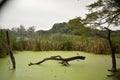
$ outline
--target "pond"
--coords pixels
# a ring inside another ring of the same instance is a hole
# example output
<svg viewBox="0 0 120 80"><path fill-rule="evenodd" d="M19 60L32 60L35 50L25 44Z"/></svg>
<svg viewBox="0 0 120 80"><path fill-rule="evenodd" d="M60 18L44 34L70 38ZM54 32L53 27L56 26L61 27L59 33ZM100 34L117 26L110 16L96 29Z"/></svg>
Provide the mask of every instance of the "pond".
<svg viewBox="0 0 120 80"><path fill-rule="evenodd" d="M29 51L25 51L19 52L21 51L17 51L13 53L15 53L16 65L16 70L10 70L11 66L12 66L10 60L9 56L8 56L4 58L0 58L0 80L116 80L112 77L107 77L107 75L112 74L106 70L111 69L111 59L110 55L99 55L88 53L81 52L77 51L47 51L37 52ZM31 62L37 62L43 59L51 56L55 56L56 55L60 55L63 57L68 57L80 55L80 56L84 56L87 58L84 60L75 60L70 62L70 66L63 66L56 61L50 60L52 61L47 61L39 65L35 65L29 66L27 65ZM117 58L117 66L120 70L120 58ZM120 56L120 55L116 55L119 56Z"/></svg>

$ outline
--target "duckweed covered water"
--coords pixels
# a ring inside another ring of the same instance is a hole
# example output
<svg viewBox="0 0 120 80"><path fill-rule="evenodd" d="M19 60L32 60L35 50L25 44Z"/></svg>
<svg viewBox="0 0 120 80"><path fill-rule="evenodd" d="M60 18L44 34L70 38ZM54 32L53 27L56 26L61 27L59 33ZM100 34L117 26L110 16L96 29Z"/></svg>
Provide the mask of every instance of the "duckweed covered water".
<svg viewBox="0 0 120 80"><path fill-rule="evenodd" d="M110 74L107 70L111 68L111 59L110 55L97 55L89 53L87 53L76 51L49 51L39 52L25 51L21 52L17 51L16 53L15 51L16 67L17 67L16 70L10 70L10 69L12 65L11 65L9 56L8 56L5 58L1 58L0 61L0 80L115 80L114 78L110 77L110 78L106 76ZM64 66L60 66L62 65L57 62L59 61L47 61L40 65L27 66L31 62L37 62L47 57L53 56L57 55L60 55L63 57L69 57L78 55L83 56L87 57L86 58L85 60L78 60L72 61L70 62L70 66L66 67ZM117 58L117 66L120 70L120 58ZM119 78L118 80L120 80Z"/></svg>

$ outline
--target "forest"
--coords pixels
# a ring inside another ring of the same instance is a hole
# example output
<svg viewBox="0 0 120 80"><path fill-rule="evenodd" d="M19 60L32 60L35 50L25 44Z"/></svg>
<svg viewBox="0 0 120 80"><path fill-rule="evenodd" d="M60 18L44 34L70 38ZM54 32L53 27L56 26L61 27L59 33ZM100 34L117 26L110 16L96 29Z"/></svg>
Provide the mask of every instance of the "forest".
<svg viewBox="0 0 120 80"><path fill-rule="evenodd" d="M109 45L107 41L104 37L106 36L107 32L106 30L90 29L92 28L82 27L77 27L80 29L76 29L76 27L69 28L67 25L71 26L73 24L70 24L66 22L62 23L58 23L54 24L52 28L51 29L46 31L40 30L35 31L35 27L34 26L30 27L27 30L23 25L19 25L21 26L17 28L12 28L11 30L7 30L9 31L11 46L13 51L22 51L26 50L33 51L57 51L61 50L68 51L81 51L93 53L100 54L110 54L110 49ZM0 32L0 57L2 57L6 56L8 51L7 50L7 42L6 33L7 29L1 29ZM115 49L116 53L120 53L120 30L115 30L117 31L112 31L111 34L113 45ZM69 21L73 21L74 25L79 25L79 21L75 21L81 19L78 17Z"/></svg>

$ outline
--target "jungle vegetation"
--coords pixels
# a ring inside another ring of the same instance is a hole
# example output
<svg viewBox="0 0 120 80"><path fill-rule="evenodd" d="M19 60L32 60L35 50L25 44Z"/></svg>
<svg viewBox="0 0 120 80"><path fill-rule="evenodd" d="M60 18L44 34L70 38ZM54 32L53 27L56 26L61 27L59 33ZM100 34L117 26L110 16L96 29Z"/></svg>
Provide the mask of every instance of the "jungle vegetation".
<svg viewBox="0 0 120 80"><path fill-rule="evenodd" d="M27 29L22 25L21 24L19 28L12 28L11 30L7 30L9 31L10 39L12 50L17 50L21 51L25 50L36 51L42 51L59 50L63 50L68 51L66 50L75 51L81 51L94 53L99 54L109 54L110 52L110 47L106 39L98 36L98 34L102 36L107 32L106 30L102 31L102 30L88 28L83 26L82 27L78 27L76 25L79 25L79 17L76 18L69 21L70 22L58 23L54 24L52 28L49 30L45 31L41 30L35 31L35 30L34 26L30 27ZM7 40L6 33L7 29L0 29L0 57L3 57L7 55L8 54ZM112 34L111 34L113 45L115 49L116 53L120 53L120 30L116 30L118 31L112 31ZM72 21L74 23L75 25L72 25ZM71 27L74 26L76 26L77 27ZM70 26L71 24L72 26Z"/></svg>

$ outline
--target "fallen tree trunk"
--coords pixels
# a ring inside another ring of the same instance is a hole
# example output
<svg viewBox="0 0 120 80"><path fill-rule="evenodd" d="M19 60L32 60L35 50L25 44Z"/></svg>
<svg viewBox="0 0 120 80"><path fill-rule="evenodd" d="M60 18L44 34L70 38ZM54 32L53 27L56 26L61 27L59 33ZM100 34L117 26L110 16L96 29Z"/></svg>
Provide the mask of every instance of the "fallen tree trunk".
<svg viewBox="0 0 120 80"><path fill-rule="evenodd" d="M79 59L84 60L86 58L83 56L77 56L66 58L62 58L62 57L58 55L59 56L52 56L48 58L44 58L44 59L38 62L34 63L31 62L28 64L29 66L34 65L38 65L48 60L57 60L62 62L58 62L61 64L65 66L68 66L70 64L67 62Z"/></svg>

